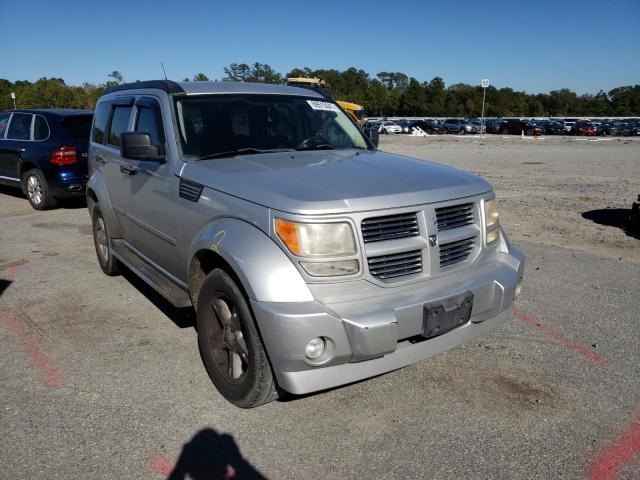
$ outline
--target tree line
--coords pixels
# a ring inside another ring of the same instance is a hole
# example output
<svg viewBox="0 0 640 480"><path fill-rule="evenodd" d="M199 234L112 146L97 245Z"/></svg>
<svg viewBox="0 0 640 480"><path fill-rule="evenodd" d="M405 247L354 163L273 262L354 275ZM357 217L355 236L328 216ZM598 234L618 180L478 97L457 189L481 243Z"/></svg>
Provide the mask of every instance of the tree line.
<svg viewBox="0 0 640 480"><path fill-rule="evenodd" d="M278 72L267 64L257 63L252 65L234 63L224 68L223 81L238 81L283 84L288 77L315 77L323 79L327 84L334 98L354 102L364 106L369 116L464 117L477 117L481 115L482 98L483 92L480 86L461 83L446 85L442 77L437 76L428 81L420 81L401 72L380 72L373 76L361 69L351 68L341 71L334 69L295 68L286 74ZM506 87L500 88L488 87L486 93L485 116L541 117L546 116L640 116L640 85L629 85L595 93L579 95L567 88L552 91L548 93L531 94ZM14 105L9 93L16 92L18 108L93 108L97 100L106 89L124 82L124 75L114 70L103 84L84 83L80 86L67 85L62 78L42 78L35 82L0 79L0 110L11 109ZM184 81L205 81L210 79L204 73L198 73Z"/></svg>

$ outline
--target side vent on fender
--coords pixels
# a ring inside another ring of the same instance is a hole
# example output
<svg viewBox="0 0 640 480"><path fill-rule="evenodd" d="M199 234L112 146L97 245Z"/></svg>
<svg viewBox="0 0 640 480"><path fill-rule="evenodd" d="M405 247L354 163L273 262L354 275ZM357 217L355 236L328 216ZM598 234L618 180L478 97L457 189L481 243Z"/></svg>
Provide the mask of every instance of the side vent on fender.
<svg viewBox="0 0 640 480"><path fill-rule="evenodd" d="M198 202L203 189L203 185L193 182L181 178L179 186L179 195L180 197L193 202Z"/></svg>

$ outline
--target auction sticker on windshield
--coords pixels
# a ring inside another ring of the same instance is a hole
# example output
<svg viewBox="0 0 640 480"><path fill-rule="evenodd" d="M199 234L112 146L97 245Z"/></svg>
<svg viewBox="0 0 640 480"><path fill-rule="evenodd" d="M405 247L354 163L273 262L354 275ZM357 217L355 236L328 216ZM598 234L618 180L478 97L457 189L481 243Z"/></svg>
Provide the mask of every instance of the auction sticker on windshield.
<svg viewBox="0 0 640 480"><path fill-rule="evenodd" d="M328 102L319 101L311 100L307 100L307 102L311 107L312 109L317 110L322 110L327 111L338 112L340 111L338 106L332 103Z"/></svg>

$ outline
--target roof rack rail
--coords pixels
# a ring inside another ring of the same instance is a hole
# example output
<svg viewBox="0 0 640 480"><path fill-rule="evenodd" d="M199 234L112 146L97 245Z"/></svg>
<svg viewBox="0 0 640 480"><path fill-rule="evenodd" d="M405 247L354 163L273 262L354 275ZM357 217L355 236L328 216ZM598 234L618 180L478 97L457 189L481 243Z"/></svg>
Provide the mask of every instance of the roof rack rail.
<svg viewBox="0 0 640 480"><path fill-rule="evenodd" d="M168 80L152 80L148 81L142 81L118 85L110 88L103 93L107 94L119 91L134 89L148 89L150 88L162 90L169 94L178 93L185 93L185 90L176 82Z"/></svg>

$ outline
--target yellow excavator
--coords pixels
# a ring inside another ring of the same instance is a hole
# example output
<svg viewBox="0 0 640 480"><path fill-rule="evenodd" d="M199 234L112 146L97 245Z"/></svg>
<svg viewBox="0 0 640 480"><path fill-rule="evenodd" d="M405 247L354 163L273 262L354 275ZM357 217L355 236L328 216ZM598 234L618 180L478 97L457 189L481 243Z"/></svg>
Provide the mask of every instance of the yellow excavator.
<svg viewBox="0 0 640 480"><path fill-rule="evenodd" d="M318 91L327 97L331 97L326 84L324 81L318 78L292 77L287 78L287 85L313 89ZM362 125L365 115L365 110L363 106L350 102L340 100L336 100L336 102L355 123Z"/></svg>

